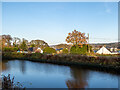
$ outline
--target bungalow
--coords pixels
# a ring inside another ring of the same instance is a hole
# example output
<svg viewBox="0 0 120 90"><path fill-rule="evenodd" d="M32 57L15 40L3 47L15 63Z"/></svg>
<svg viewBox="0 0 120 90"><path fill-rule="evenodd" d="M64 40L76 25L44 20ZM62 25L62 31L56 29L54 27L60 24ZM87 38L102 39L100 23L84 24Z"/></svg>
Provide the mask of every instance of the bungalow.
<svg viewBox="0 0 120 90"><path fill-rule="evenodd" d="M103 47L99 49L96 53L99 54L111 54L111 53L108 49L103 46Z"/></svg>
<svg viewBox="0 0 120 90"><path fill-rule="evenodd" d="M43 53L43 50L41 48L37 47L32 47L28 48L28 51L34 53L38 52L39 53Z"/></svg>
<svg viewBox="0 0 120 90"><path fill-rule="evenodd" d="M110 51L105 47L103 45L103 47L99 49L96 53L99 54L118 54L118 52L117 51L113 52L114 51Z"/></svg>
<svg viewBox="0 0 120 90"><path fill-rule="evenodd" d="M119 49L111 47L110 49L111 53L113 51L115 51L115 52Z"/></svg>
<svg viewBox="0 0 120 90"><path fill-rule="evenodd" d="M43 50L42 49L38 47L34 52L37 53L43 53Z"/></svg>
<svg viewBox="0 0 120 90"><path fill-rule="evenodd" d="M59 48L61 49L56 49L57 54L59 54L63 52L63 48Z"/></svg>

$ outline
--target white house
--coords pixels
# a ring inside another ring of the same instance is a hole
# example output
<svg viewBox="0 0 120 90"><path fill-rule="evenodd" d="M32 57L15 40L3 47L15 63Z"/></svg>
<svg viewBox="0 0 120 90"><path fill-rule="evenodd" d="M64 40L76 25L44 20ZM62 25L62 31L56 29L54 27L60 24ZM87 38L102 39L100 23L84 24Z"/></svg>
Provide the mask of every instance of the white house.
<svg viewBox="0 0 120 90"><path fill-rule="evenodd" d="M113 50L113 48L110 48L111 53Z"/></svg>
<svg viewBox="0 0 120 90"><path fill-rule="evenodd" d="M43 53L43 50L42 49L38 47L35 51L36 52Z"/></svg>
<svg viewBox="0 0 120 90"><path fill-rule="evenodd" d="M119 54L119 52L113 52L110 54Z"/></svg>
<svg viewBox="0 0 120 90"><path fill-rule="evenodd" d="M111 54L111 53L108 49L103 46L103 47L99 49L96 53L99 54Z"/></svg>
<svg viewBox="0 0 120 90"><path fill-rule="evenodd" d="M41 50L41 53L43 53L43 50L41 48L37 48Z"/></svg>

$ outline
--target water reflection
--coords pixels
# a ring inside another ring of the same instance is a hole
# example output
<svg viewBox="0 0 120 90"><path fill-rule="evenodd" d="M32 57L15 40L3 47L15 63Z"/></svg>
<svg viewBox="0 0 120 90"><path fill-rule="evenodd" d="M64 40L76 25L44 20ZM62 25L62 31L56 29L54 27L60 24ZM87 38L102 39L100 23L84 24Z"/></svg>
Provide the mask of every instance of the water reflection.
<svg viewBox="0 0 120 90"><path fill-rule="evenodd" d="M2 72L7 71L12 71L12 70L16 71L16 70L24 74L28 71L38 72L42 72L47 74L48 72L48 74L51 73L55 74L56 73L61 72L59 73L64 74L69 73L70 69L69 67L64 66L54 65L46 63L33 62L20 60L11 60L7 61L9 60L4 60L2 63Z"/></svg>
<svg viewBox="0 0 120 90"><path fill-rule="evenodd" d="M107 88L117 88L118 86L118 77L120 77L116 75L112 75L108 73L104 73L81 68L82 67L69 66L57 65L44 63L34 62L19 60L4 60L2 63L2 70L3 74L7 75L8 74L12 74L10 75L15 76L15 79L20 82L29 82L33 84L31 85L25 84L24 83L25 87L32 88L85 88L100 88L98 87Z"/></svg>
<svg viewBox="0 0 120 90"><path fill-rule="evenodd" d="M87 78L89 74L90 73L86 70L80 69L82 68L71 67L71 70L70 68L72 77L71 79L66 81L66 86L67 84L68 88L86 88L88 85Z"/></svg>
<svg viewBox="0 0 120 90"><path fill-rule="evenodd" d="M1 70L2 68L2 71L4 71L8 70L9 66L8 64L7 66L8 61L6 59L5 61L0 63L1 67L2 66Z"/></svg>
<svg viewBox="0 0 120 90"><path fill-rule="evenodd" d="M26 65L25 61L21 61L19 62L20 68L20 70L24 75L26 71Z"/></svg>

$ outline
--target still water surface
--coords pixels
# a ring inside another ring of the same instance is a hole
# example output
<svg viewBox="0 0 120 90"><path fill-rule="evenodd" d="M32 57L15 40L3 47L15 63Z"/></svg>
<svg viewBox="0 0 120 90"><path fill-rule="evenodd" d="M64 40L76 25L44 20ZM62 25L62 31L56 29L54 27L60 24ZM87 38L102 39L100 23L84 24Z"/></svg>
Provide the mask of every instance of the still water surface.
<svg viewBox="0 0 120 90"><path fill-rule="evenodd" d="M24 87L29 88L118 88L118 84L120 79L120 76L116 75L113 75L108 73L96 71L91 70L83 69L79 67L57 65L44 63L34 62L29 61L15 60L6 61L8 60L2 62L2 74L6 75L11 74L11 76L15 76L15 82L17 82L19 81Z"/></svg>

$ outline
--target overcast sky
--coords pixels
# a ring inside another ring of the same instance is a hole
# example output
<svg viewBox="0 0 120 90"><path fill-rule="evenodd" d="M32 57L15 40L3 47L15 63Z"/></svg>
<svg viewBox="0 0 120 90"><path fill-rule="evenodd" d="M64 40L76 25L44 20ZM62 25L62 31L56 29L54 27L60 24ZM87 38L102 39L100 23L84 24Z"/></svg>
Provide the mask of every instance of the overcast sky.
<svg viewBox="0 0 120 90"><path fill-rule="evenodd" d="M2 26L3 24L2 30L2 34L9 34L13 37L25 38L29 40L36 39L44 40L46 42L50 45L64 43L68 33L73 31L75 29L78 31L91 34L90 35L90 43L96 43L113 42L117 42L118 40L118 3L116 2L89 2L74 2L76 3L70 2L21 2L17 2L19 3L11 2L3 2L2 5Z"/></svg>

